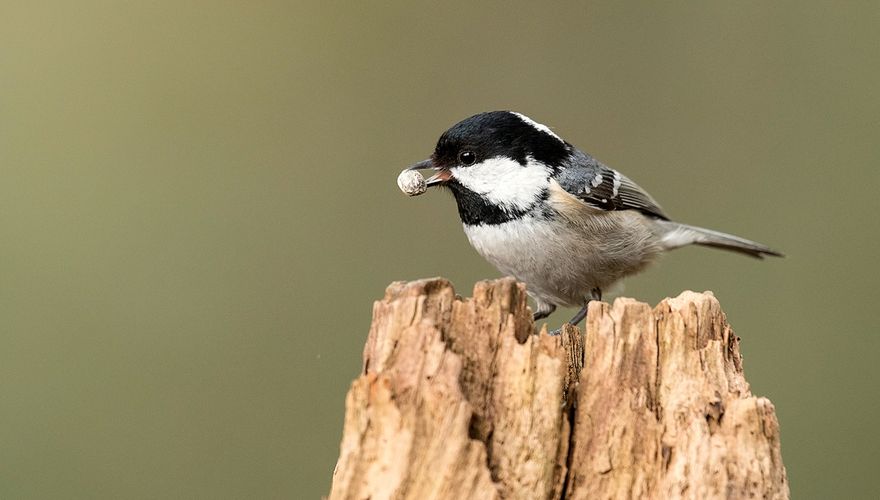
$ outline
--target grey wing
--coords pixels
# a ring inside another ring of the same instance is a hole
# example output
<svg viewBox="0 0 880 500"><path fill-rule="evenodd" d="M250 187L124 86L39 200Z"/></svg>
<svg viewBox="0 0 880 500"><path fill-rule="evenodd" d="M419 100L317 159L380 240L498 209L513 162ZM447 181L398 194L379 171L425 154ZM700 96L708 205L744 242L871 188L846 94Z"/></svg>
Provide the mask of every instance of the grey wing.
<svg viewBox="0 0 880 500"><path fill-rule="evenodd" d="M666 220L670 220L656 201L642 188L619 172L606 166L589 155L577 150L569 162L555 176L557 181L563 189L590 205L596 208L609 211L622 210L637 210L647 215Z"/></svg>

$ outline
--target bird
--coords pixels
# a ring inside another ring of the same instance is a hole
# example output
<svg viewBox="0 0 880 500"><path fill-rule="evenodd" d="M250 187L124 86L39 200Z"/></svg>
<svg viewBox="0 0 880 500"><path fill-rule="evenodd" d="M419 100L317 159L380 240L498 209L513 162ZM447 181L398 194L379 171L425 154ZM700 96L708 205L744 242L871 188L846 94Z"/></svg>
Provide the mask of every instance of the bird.
<svg viewBox="0 0 880 500"><path fill-rule="evenodd" d="M729 234L673 221L651 195L626 176L564 140L548 127L520 113L509 111L490 111L471 116L457 123L442 134L429 158L405 168L402 174L433 169L434 175L424 181L414 195L433 187L447 188L454 197L465 235L478 253L501 272L525 283L527 293L535 302L534 321L546 318L560 306L581 308L568 323L576 326L586 317L589 304L623 279L642 271L667 251L692 244L729 250L758 258L784 255L765 245Z"/></svg>

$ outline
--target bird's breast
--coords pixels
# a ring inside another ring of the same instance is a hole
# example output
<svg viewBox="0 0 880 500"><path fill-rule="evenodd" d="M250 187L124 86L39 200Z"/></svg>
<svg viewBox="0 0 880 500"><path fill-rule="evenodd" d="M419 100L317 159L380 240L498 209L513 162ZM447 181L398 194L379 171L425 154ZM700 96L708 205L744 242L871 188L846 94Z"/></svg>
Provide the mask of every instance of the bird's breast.
<svg viewBox="0 0 880 500"><path fill-rule="evenodd" d="M660 251L654 236L646 226L645 217L633 211L616 212L586 213L575 221L557 211L549 209L534 211L526 215L498 224L464 224L464 230L472 246L488 261L502 272L526 283L530 293L554 304L577 305L595 287L603 288L641 269L656 257Z"/></svg>
<svg viewBox="0 0 880 500"><path fill-rule="evenodd" d="M543 215L536 214L523 216L500 224L464 225L464 230L470 242L477 252L504 274L513 276L519 280L525 282L532 292L549 291L550 285L547 280L558 271L560 266L571 269L583 268L582 263L573 262L568 250L571 237L560 223Z"/></svg>

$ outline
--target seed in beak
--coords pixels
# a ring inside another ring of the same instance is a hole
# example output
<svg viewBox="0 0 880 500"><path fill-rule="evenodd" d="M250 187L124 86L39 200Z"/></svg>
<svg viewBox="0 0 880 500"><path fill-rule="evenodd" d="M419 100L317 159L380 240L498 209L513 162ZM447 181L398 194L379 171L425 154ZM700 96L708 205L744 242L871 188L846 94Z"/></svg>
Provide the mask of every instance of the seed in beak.
<svg viewBox="0 0 880 500"><path fill-rule="evenodd" d="M416 170L408 169L404 169L397 178L397 184L401 191L409 196L417 196L427 192L427 185L425 180L421 173Z"/></svg>

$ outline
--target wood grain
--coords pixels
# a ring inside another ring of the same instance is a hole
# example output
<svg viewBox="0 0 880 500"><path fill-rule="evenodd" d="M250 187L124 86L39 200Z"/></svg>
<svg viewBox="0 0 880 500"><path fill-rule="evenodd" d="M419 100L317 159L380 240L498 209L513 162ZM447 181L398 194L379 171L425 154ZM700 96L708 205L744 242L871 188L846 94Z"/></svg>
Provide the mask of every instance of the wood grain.
<svg viewBox="0 0 880 500"><path fill-rule="evenodd" d="M630 299L590 304L585 341L578 329L567 325L559 336L535 335L523 285L507 279L477 283L471 299L457 297L450 283L441 278L389 285L384 298L373 305L373 320L364 350L363 372L348 392L342 442L330 494L330 499L377 499L744 498L788 498L788 486L780 451L779 428L772 403L751 395L742 370L739 341L730 328L717 300L709 293L686 292L653 308Z"/></svg>

